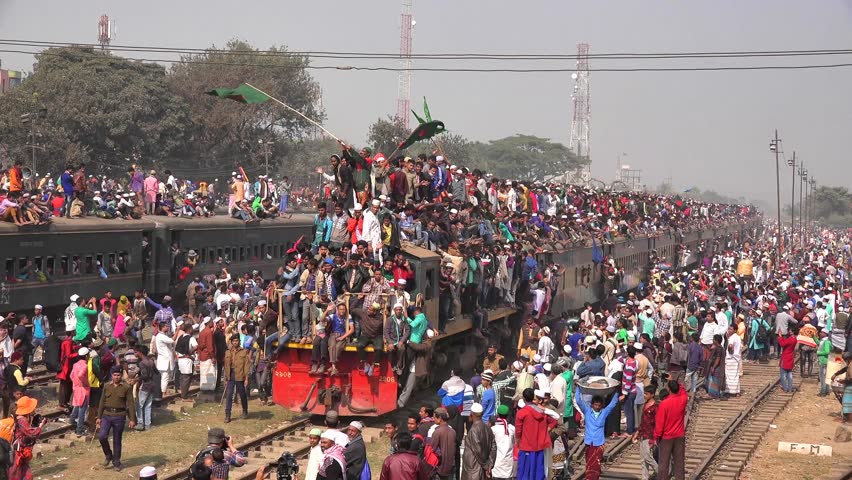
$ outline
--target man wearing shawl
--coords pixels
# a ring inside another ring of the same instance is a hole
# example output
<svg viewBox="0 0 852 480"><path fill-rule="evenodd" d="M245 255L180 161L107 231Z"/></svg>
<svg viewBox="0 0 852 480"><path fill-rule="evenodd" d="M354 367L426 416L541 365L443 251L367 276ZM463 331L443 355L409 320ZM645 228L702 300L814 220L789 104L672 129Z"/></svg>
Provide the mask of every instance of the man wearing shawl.
<svg viewBox="0 0 852 480"><path fill-rule="evenodd" d="M323 455L318 471L317 479L322 480L343 480L346 464L344 453L345 444L340 435L336 435L334 431L327 430L320 436L320 445Z"/></svg>

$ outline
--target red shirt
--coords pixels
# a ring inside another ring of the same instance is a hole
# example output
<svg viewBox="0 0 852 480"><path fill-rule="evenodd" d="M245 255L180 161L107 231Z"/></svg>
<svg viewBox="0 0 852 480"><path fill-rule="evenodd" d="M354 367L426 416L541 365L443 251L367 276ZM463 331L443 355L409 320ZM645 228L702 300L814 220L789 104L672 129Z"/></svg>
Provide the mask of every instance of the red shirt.
<svg viewBox="0 0 852 480"><path fill-rule="evenodd" d="M56 196L51 200L51 204L53 211L54 216L60 216L60 210L64 203L64 199L60 196Z"/></svg>
<svg viewBox="0 0 852 480"><path fill-rule="evenodd" d="M655 421L654 437L658 440L679 438L685 436L685 427L684 422L688 396L683 386L681 384L678 392L670 395L660 402L658 404Z"/></svg>
<svg viewBox="0 0 852 480"><path fill-rule="evenodd" d="M548 430L556 426L556 421L547 415L538 407L531 405L527 405L518 411L515 422L516 432L516 437L518 441L518 449L522 451L542 451L552 446Z"/></svg>
<svg viewBox="0 0 852 480"><path fill-rule="evenodd" d="M659 404L655 403L649 407L647 404L643 405L641 422L638 431L638 438L650 440L651 445L655 444L654 435L654 429L657 409Z"/></svg>
<svg viewBox="0 0 852 480"><path fill-rule="evenodd" d="M781 355L779 363L780 368L787 370L792 370L794 366L794 350L797 343L796 337L792 336L786 337L779 335L778 340L778 344L782 349Z"/></svg>

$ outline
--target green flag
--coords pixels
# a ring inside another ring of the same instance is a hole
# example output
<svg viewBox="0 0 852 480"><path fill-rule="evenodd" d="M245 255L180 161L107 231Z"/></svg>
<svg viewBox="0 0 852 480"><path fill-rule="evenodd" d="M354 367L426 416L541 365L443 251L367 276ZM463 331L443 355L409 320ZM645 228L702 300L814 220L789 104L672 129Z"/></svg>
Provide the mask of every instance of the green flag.
<svg viewBox="0 0 852 480"><path fill-rule="evenodd" d="M401 142L398 147L399 150L403 150L409 147L418 141L427 140L445 131L445 126L442 121L434 120L436 121L431 121L418 125L405 141Z"/></svg>
<svg viewBox="0 0 852 480"><path fill-rule="evenodd" d="M426 120L426 122L421 121L420 123L432 122L432 120L428 105L425 96L424 97L424 113Z"/></svg>
<svg viewBox="0 0 852 480"><path fill-rule="evenodd" d="M411 111L416 118L420 124L426 123L426 121L425 121L412 109Z"/></svg>
<svg viewBox="0 0 852 480"><path fill-rule="evenodd" d="M263 93L245 84L242 84L237 87L232 89L228 88L219 88L206 92L209 95L216 96L222 98L227 98L246 104L258 104L270 100L270 97Z"/></svg>

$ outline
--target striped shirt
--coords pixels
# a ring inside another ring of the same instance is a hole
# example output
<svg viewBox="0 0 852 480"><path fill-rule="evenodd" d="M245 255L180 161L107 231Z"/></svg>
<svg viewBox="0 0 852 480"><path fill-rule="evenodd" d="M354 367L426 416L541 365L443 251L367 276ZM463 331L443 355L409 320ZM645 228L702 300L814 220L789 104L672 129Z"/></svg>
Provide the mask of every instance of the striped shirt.
<svg viewBox="0 0 852 480"><path fill-rule="evenodd" d="M628 395L637 391L637 388L635 383L637 364L635 358L626 357L624 364L621 393L624 395Z"/></svg>

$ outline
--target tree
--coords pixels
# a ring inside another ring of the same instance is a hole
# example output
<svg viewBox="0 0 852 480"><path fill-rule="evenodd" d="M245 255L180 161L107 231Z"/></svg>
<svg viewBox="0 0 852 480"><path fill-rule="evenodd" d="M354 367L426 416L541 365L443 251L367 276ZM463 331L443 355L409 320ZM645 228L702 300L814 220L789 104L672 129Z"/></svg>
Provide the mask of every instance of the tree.
<svg viewBox="0 0 852 480"><path fill-rule="evenodd" d="M491 141L487 144L477 143L470 145L472 152L471 157L472 165L494 174L497 178L507 178L528 181L543 180L548 177L565 173L570 170L574 170L587 163L587 160L581 160L569 149L561 143L553 142L546 138L520 134L513 136Z"/></svg>
<svg viewBox="0 0 852 480"><path fill-rule="evenodd" d="M0 136L7 145L8 155L13 158L28 158L31 128L21 122L20 115L46 109L44 117L36 121L36 141L39 173L61 170L66 161L94 163L92 170L106 169L123 171L133 161L155 162L169 158L182 147L187 137L188 106L169 90L165 69L159 65L132 61L90 48L64 47L47 49L37 56L38 68L21 86L0 97Z"/></svg>
<svg viewBox="0 0 852 480"><path fill-rule="evenodd" d="M276 165L282 175L288 175L292 179L296 178L305 181L316 180L315 187L319 182L319 176L316 170L319 166L324 169L325 173L331 174L329 157L333 154L340 154L340 147L335 139L327 138L302 139L284 144L285 153L280 161Z"/></svg>
<svg viewBox="0 0 852 480"><path fill-rule="evenodd" d="M184 63L173 66L169 78L171 88L189 105L193 135L182 153L189 163L201 167L218 167L228 169L235 163L250 167L263 165L264 157L258 154L258 142L275 141L275 160L281 153L282 145L307 139L314 131L314 127L299 116L273 102L254 105L246 105L209 96L203 93L217 87L234 87L242 83L250 83L314 119L322 122L324 115L319 107L320 93L319 85L304 68L309 64L309 57L289 52L285 46L274 46L263 52L240 40L231 40L220 50L214 46L202 53L183 57Z"/></svg>
<svg viewBox="0 0 852 480"><path fill-rule="evenodd" d="M397 145L408 137L409 133L400 119L389 115L386 120L379 118L369 127L367 137L367 142L374 149L374 154L380 152L387 156L392 154L396 149Z"/></svg>

